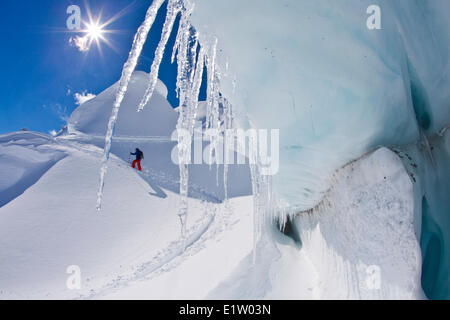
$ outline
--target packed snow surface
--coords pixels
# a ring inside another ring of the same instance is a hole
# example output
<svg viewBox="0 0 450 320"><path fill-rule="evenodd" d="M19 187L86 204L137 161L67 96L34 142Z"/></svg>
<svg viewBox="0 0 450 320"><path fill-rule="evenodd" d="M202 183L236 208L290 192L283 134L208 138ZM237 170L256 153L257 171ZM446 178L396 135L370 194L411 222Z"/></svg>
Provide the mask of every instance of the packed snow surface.
<svg viewBox="0 0 450 320"><path fill-rule="evenodd" d="M153 291L145 291L127 295L126 290L122 297L156 298L173 297L202 297L212 287L251 250L251 243L245 239L252 233L246 230L251 210L251 198L246 197L230 200L226 208L204 200L190 199L191 217L187 226L187 243L183 243L179 237L177 214L179 195L166 189L147 183L142 177L159 181L163 178L148 173L140 174L115 156L111 160L111 166L105 187L105 199L103 212L99 215L95 208L97 175L102 154L101 149L89 144L81 144L70 141L54 141L42 139L38 135L16 133L15 138L22 136L22 150L26 155L44 148L49 154L64 155L34 184L28 187L24 193L0 209L0 231L2 235L0 246L0 299L20 298L31 299L101 298L133 283L171 273L173 285L185 286L183 290L176 290L164 282L159 286L153 286ZM66 271L69 266L78 266L81 271L81 290L69 290L66 283L70 275ZM189 269L191 282L187 284L175 275L186 267L178 268L185 260L189 261L192 255L195 268ZM218 275L202 281L204 274L212 273L215 269ZM203 250L215 256L211 261L205 260ZM23 166L30 171L42 172L38 167ZM188 248L183 252L183 245Z"/></svg>

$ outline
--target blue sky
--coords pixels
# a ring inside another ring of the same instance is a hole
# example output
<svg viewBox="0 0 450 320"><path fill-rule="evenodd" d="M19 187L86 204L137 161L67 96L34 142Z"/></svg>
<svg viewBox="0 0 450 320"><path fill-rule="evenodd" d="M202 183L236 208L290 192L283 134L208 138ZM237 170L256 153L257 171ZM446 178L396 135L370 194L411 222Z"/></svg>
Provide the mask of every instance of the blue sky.
<svg viewBox="0 0 450 320"><path fill-rule="evenodd" d="M0 5L1 14L0 25L0 33L2 45L0 52L0 69L2 75L0 79L0 134L25 128L47 133L51 130L57 130L66 123L64 119L76 108L74 94L86 91L96 95L117 81L120 77L122 67L128 55L135 32L143 20L147 9L152 0L78 0L1 0ZM102 23L125 9L125 13L106 28L121 32L105 35L117 50L113 50L103 43L101 55L94 44L88 52L82 52L70 45L69 39L75 35L67 30L66 21L68 17L67 7L74 3L80 7L83 20L88 20L87 5L95 18L102 12ZM161 10L156 20L136 69L149 72L164 20L165 10ZM176 65L170 64L170 56L175 36L173 31L161 68L159 77L169 88L169 101L174 107L178 104L175 94Z"/></svg>

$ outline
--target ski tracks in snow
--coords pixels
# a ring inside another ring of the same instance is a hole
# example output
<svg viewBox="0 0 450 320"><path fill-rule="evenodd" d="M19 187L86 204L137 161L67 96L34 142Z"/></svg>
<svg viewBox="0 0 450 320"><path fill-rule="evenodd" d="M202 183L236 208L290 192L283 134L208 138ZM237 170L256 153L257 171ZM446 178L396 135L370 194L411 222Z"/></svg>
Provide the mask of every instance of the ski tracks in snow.
<svg viewBox="0 0 450 320"><path fill-rule="evenodd" d="M194 185L190 185L190 190L202 196L203 214L198 220L192 223L186 234L185 238L180 238L169 243L168 246L162 249L150 260L137 266L132 267L127 271L123 273L115 275L115 278L102 287L98 288L87 288L88 292L79 296L78 299L96 299L101 298L139 281L149 281L165 273L172 271L184 262L188 258L196 254L205 248L210 241L220 241L220 237L225 231L230 229L240 220L234 213L234 209L228 201L221 205L217 199L210 195L203 188ZM177 180L163 172L157 172L151 168L146 169L142 172L139 172L129 166L124 160L112 156L110 160L120 167L125 167L136 172L147 184L149 179L160 182L177 184ZM100 159L101 155L100 149L90 144L67 139L57 140L66 142L58 144L58 149L65 149L68 153L71 149L85 153Z"/></svg>
<svg viewBox="0 0 450 320"><path fill-rule="evenodd" d="M101 298L139 281L150 281L156 277L173 270L183 263L184 261L202 251L211 241L220 241L220 237L226 230L230 230L239 220L239 217L234 214L234 210L232 206L228 201L223 204L200 187L194 185L190 186L190 190L201 195L203 208L203 215L196 221L191 223L191 227L187 230L185 238L180 238L169 243L168 246L162 249L148 261L137 266L133 266L125 272L116 274L114 279L102 287L98 288L87 288L87 292L77 297L77 299L94 299ZM75 140L63 138L51 139L45 136L48 140L45 146L56 151L62 152L68 155L80 152L96 158L101 159L101 149L93 145ZM114 156L109 160L119 167L127 168L134 171L142 178L143 182L148 183L147 179L152 179L156 181L161 182L177 184L177 180L163 172L157 172L151 168L147 169L140 173L128 165L124 160Z"/></svg>
<svg viewBox="0 0 450 320"><path fill-rule="evenodd" d="M117 275L115 279L111 281L100 289L91 289L89 294L82 295L77 299L99 299L117 291L140 281L149 281L161 275L172 271L188 259L207 247L209 242L216 241L220 241L221 235L226 231L231 229L240 220L234 214L234 209L227 203L223 208L216 204L204 202L204 215L192 224L193 226L187 230L186 238L173 241L165 248L159 251L151 260L133 268L131 274L127 276L121 275Z"/></svg>

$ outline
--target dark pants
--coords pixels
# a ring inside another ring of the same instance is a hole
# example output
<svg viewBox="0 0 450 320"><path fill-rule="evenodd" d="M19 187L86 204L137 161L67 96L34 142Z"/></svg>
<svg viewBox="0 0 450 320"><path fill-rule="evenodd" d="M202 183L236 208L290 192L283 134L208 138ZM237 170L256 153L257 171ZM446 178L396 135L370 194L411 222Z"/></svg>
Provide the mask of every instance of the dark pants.
<svg viewBox="0 0 450 320"><path fill-rule="evenodd" d="M142 171L141 163L141 159L137 160L134 160L132 164L133 169L134 168L136 167L136 162L138 166L138 170L141 171Z"/></svg>

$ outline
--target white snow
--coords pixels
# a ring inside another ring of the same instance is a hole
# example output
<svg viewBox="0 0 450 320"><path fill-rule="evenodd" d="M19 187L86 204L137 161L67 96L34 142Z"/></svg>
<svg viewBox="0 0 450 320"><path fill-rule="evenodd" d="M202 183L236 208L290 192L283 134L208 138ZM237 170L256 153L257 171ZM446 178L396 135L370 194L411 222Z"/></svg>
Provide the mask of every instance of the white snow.
<svg viewBox="0 0 450 320"><path fill-rule="evenodd" d="M113 296L117 290L139 283L149 277L162 285L156 286L151 282L144 282L154 290L123 292L120 297L158 298L184 296L203 296L250 250L251 245L243 246L250 234L246 229L250 225L251 197L232 199L226 208L200 200L190 199L191 217L187 226L187 248L183 255L177 216L179 195L163 188L154 188L143 180L142 176L117 157L112 157L104 195L104 207L100 215L95 211L97 173L100 166L101 148L64 139L57 142L50 139L31 140L32 133L18 133L13 136L23 142L21 147L12 148L12 142L1 142L2 154L17 153L19 148L29 151L25 156L44 150L49 154L65 156L55 164L34 184L24 186L25 192L0 209L0 230L2 237L0 244L0 298L41 298L45 299L88 298L100 298ZM82 274L82 290L69 290L65 284L69 276L65 270L72 265L80 266ZM192 275L188 283L177 277L180 272ZM214 276L206 277L201 283L202 274L212 274L213 270ZM165 281L170 281L173 287L165 287ZM159 176L147 176L157 181ZM206 259L212 259L213 263L204 263ZM32 166L22 169L35 170ZM205 272L198 272L203 265ZM179 285L183 290L174 290Z"/></svg>
<svg viewBox="0 0 450 320"><path fill-rule="evenodd" d="M0 136L0 191L1 195L0 202L0 207L6 204L23 193L26 189L32 185L49 169L58 161L64 157L64 153L48 147L55 142L50 136L28 132L18 132Z"/></svg>
<svg viewBox="0 0 450 320"><path fill-rule="evenodd" d="M188 202L191 218L187 221L185 239L180 239L177 213L179 207L178 166L170 161L175 142L169 140L172 131L176 128L177 112L172 109L165 98L167 91L160 81L148 107L136 117L136 106L146 89L148 73L134 72L120 112L124 115L117 123L117 133L112 142L113 155L109 164L111 169L106 177L103 209L99 215L95 210L97 173L100 168L105 129L115 94L116 84L76 109L69 120L68 131L62 130L56 138L27 131L0 136L0 167L1 185L0 230L2 237L0 244L0 298L87 299L103 299L119 295L124 298L175 297L205 297L251 250L251 218L252 205L249 170L244 165L229 171L229 180L234 184L229 189L230 199L224 204L220 204L224 196L223 185L216 186L215 171L205 164L192 167ZM82 290L70 290L65 286L69 275L65 271L72 265L80 266L82 275ZM143 172L139 173L128 166L129 154L137 145L144 151ZM141 291L138 285L143 282L154 289ZM177 276L181 272L188 274L189 281L183 281ZM172 287L154 284L169 281ZM209 255L214 263L204 263ZM135 285L136 289L121 291ZM179 286L180 291L170 289ZM212 274L208 278L201 274Z"/></svg>
<svg viewBox="0 0 450 320"><path fill-rule="evenodd" d="M136 107L145 93L149 75L141 71L133 72L127 92L124 97L121 108L119 112L115 130L115 135L120 136L152 136L169 137L174 129L178 116L172 109L166 98L168 92L166 87L159 79L156 85L156 91L152 98L148 103L145 109L140 112L136 112ZM88 101L77 108L72 114L69 120L69 133L74 133L81 132L85 134L99 136L105 136L111 109L111 105L114 101L114 96L119 84L117 83L100 93L94 100Z"/></svg>

